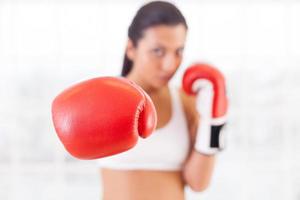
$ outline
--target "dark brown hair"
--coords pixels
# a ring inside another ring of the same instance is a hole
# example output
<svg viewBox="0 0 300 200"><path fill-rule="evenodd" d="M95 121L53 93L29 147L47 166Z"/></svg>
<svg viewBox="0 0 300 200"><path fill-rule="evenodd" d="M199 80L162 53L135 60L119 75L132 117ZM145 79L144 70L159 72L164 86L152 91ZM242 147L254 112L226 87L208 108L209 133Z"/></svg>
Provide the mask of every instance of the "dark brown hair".
<svg viewBox="0 0 300 200"><path fill-rule="evenodd" d="M159 25L174 25L183 24L187 30L188 26L184 17L177 7L170 3L161 1L155 1L144 5L137 12L128 30L128 37L132 42L134 46L137 46L138 40L143 37L143 33L147 28ZM125 76L129 73L132 68L133 64L132 60L129 59L125 53L121 75Z"/></svg>

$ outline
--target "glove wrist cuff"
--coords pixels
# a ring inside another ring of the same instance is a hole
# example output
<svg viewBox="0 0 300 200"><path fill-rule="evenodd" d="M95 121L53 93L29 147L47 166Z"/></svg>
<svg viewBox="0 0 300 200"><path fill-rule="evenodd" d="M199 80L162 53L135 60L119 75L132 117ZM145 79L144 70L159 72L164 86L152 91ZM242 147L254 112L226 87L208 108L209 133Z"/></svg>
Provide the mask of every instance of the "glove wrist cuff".
<svg viewBox="0 0 300 200"><path fill-rule="evenodd" d="M200 125L198 128L197 135L194 147L197 152L209 155L213 155L220 152L221 151L225 148L225 138L224 131L222 131L223 127L224 127L225 123L223 123L219 125L209 125L207 121L206 123L203 119L201 123L200 121Z"/></svg>

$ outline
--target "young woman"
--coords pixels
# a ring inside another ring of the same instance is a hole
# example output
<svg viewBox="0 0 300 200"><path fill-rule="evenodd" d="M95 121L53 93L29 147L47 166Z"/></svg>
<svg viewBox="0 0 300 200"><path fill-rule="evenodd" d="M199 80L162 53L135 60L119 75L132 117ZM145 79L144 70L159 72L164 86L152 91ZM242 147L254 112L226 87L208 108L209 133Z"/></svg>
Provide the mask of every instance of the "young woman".
<svg viewBox="0 0 300 200"><path fill-rule="evenodd" d="M156 108L158 119L157 128L149 138L139 140L136 146L129 151L99 160L103 187L103 200L110 200L184 200L184 187L187 185L195 191L204 191L208 186L211 179L215 162L215 156L202 154L194 149L194 141L198 125L199 117L195 104L195 97L186 95L181 89L168 84L180 65L185 44L188 27L182 14L173 4L158 1L146 4L138 10L128 30L128 40L122 72L123 76L133 81L143 88L150 96Z"/></svg>

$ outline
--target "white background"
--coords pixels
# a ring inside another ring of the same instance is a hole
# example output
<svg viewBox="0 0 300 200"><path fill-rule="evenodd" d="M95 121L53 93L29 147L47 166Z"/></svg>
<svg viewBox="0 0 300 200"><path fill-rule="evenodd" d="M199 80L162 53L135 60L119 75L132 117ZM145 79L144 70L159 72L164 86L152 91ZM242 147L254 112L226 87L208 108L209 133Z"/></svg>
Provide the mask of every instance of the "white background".
<svg viewBox="0 0 300 200"><path fill-rule="evenodd" d="M64 88L78 81L96 76L119 75L123 57L128 26L137 9L146 1L46 0L0 0L0 200L27 200L100 199L101 193L100 177L95 163L91 161L79 161L70 157L59 142L52 127L50 110L51 102L55 95ZM189 64L195 61L204 61L212 63L223 71L227 78L231 109L229 114L230 120L227 128L228 138L228 149L219 155L212 183L207 191L200 193L193 193L187 187L187 199L236 200L300 200L300 131L299 127L300 99L300 2L289 0L262 0L258 1L242 0L179 0L175 2L184 14L190 27L184 62L172 82L179 84L182 73Z"/></svg>

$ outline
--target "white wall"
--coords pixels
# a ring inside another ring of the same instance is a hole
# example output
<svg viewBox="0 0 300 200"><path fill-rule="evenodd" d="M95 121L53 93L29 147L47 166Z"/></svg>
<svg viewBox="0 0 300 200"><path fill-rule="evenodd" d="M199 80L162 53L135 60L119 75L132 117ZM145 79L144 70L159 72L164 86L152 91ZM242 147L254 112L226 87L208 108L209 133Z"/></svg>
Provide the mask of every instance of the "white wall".
<svg viewBox="0 0 300 200"><path fill-rule="evenodd" d="M101 195L101 185L97 168L93 162L76 160L70 157L61 146L54 132L51 122L50 107L53 97L64 88L80 80L98 76L119 74L125 45L127 28L135 12L144 1L136 1L56 0L1 0L0 5L0 193L0 200L28 199L32 200L91 199L99 199ZM300 67L300 2L291 0L263 0L259 1L235 0L228 1L214 0L175 1L186 17L190 28L184 62L173 82L179 83L181 75L187 65L197 60L210 62L220 68L227 76L231 106L229 126L227 128L229 145L226 151L219 155L215 172L211 186L206 192L196 194L187 189L187 199L238 200L300 200L300 130L298 125L300 109Z"/></svg>

